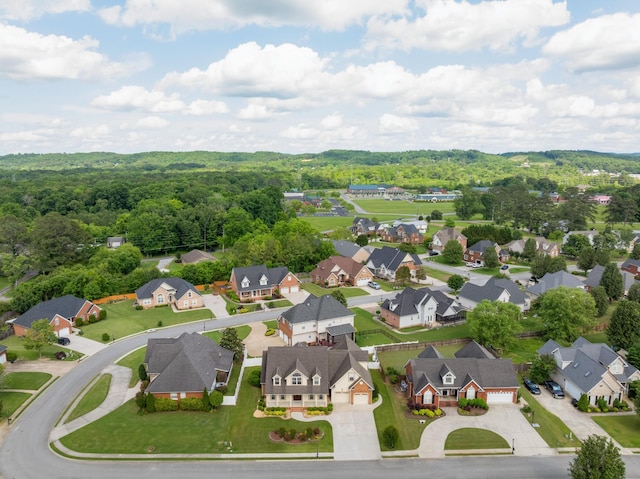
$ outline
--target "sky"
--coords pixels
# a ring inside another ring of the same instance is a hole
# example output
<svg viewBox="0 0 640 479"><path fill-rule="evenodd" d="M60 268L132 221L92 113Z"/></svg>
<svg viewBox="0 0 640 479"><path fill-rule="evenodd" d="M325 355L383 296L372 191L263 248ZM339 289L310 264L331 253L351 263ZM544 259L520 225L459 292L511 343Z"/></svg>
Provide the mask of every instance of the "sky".
<svg viewBox="0 0 640 479"><path fill-rule="evenodd" d="M150 151L274 151L286 153L314 153L334 149L385 151L471 149L494 153L564 149L627 153L640 151L640 0L63 0L0 0L0 154L107 151L126 153Z"/></svg>

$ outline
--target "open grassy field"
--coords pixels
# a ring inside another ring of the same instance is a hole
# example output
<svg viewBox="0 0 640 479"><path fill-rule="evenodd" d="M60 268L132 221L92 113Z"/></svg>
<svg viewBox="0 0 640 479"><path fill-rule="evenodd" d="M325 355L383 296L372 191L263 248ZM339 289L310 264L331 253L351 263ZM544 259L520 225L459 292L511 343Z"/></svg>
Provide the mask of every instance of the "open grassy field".
<svg viewBox="0 0 640 479"><path fill-rule="evenodd" d="M42 387L45 383L51 379L52 375L48 373L38 372L14 372L6 374L3 380L0 389L7 389L30 390L36 391Z"/></svg>
<svg viewBox="0 0 640 479"><path fill-rule="evenodd" d="M365 210L369 214L410 215L418 216L421 215L425 216L430 215L433 210L437 210L443 213L453 213L455 210L453 202L432 203L426 202L415 202L403 200L395 200L393 201L381 199L352 198L353 202Z"/></svg>
<svg viewBox="0 0 640 479"><path fill-rule="evenodd" d="M353 223L353 216L347 217L342 217L338 216L334 217L317 216L319 217L311 216L300 217L301 220L310 223L313 228L320 232L324 231L333 230L342 227L350 227Z"/></svg>
<svg viewBox="0 0 640 479"><path fill-rule="evenodd" d="M98 379L85 394L67 418L65 423L69 423L75 419L80 417L95 409L106 399L109 389L112 377L111 374L103 374Z"/></svg>
<svg viewBox="0 0 640 479"><path fill-rule="evenodd" d="M136 310L133 306L133 299L116 303L108 304L103 306L107 313L107 319L96 323L83 326L82 331L87 338L102 342L102 336L105 332L112 338L120 338L154 328L158 328L160 323L165 327L204 319L209 319L213 316L209 309L202 309L175 313L168 307L153 308L145 310Z"/></svg>
<svg viewBox="0 0 640 479"><path fill-rule="evenodd" d="M258 368L248 368L242 382L237 406L224 406L213 412L167 412L139 415L134 401L130 401L106 416L61 439L62 444L74 451L117 454L148 454L150 459L155 454L229 453L229 447L224 444L232 441L232 452L243 453L316 452L316 441L293 445L269 440L269 432L283 426L289 429L303 430L310 426L319 428L325 435L318 443L319 452L333 452L333 436L330 424L322 420L307 423L277 418L257 418L253 416L261 390L249 385L246 379L251 371Z"/></svg>
<svg viewBox="0 0 640 479"><path fill-rule="evenodd" d="M604 416L593 416L593 420L600 426L613 438L620 443L623 447L640 448L640 418L637 414L629 415L618 415L612 414Z"/></svg>
<svg viewBox="0 0 640 479"><path fill-rule="evenodd" d="M447 437L444 448L446 450L459 450L482 449L490 449L511 448L506 440L499 435L489 430L476 428L463 428L451 432Z"/></svg>

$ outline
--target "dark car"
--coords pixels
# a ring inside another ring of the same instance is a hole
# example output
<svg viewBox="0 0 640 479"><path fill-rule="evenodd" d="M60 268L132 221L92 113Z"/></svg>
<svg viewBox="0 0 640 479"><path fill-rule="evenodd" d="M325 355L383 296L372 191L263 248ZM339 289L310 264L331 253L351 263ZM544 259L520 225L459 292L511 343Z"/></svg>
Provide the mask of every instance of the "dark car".
<svg viewBox="0 0 640 479"><path fill-rule="evenodd" d="M70 339L66 337L60 337L57 339L57 343L60 345L61 345L65 346L70 344Z"/></svg>
<svg viewBox="0 0 640 479"><path fill-rule="evenodd" d="M502 270L506 270L510 267L506 264L503 264L500 269Z"/></svg>
<svg viewBox="0 0 640 479"><path fill-rule="evenodd" d="M528 378L524 378L523 381L525 386L532 394L536 395L541 394L541 391L538 385L530 379Z"/></svg>
<svg viewBox="0 0 640 479"><path fill-rule="evenodd" d="M59 351L54 354L54 357L59 360L64 360L67 356L67 354L66 353L62 351Z"/></svg>
<svg viewBox="0 0 640 479"><path fill-rule="evenodd" d="M546 380L544 384L547 390L552 394L554 398L564 398L565 396L564 392L562 389L556 382L551 380Z"/></svg>

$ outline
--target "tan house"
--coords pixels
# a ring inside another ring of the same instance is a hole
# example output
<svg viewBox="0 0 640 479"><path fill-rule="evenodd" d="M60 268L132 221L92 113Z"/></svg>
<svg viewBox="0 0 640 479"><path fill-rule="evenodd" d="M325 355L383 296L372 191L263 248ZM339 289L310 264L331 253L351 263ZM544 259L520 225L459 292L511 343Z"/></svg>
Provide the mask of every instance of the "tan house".
<svg viewBox="0 0 640 479"><path fill-rule="evenodd" d="M267 407L285 407L294 410L303 410L309 407L326 407L330 402L336 404L371 404L374 387L368 367L368 353L360 348L348 337L343 336L333 347L320 346L270 347L263 353L261 379L262 393L265 398Z"/></svg>
<svg viewBox="0 0 640 479"><path fill-rule="evenodd" d="M373 280L374 275L366 266L350 258L342 256L333 256L321 261L315 269L311 271L310 275L314 283L331 287L348 285L357 286L366 286L368 282Z"/></svg>
<svg viewBox="0 0 640 479"><path fill-rule="evenodd" d="M24 336L26 330L30 329L32 324L36 321L43 319L47 319L53 327L55 334L59 337L63 337L71 335L74 324L75 318L81 318L87 322L91 316L98 317L102 309L89 301L70 295L64 296L40 303L33 307L23 314L9 322L13 327L16 336Z"/></svg>
<svg viewBox="0 0 640 479"><path fill-rule="evenodd" d="M560 253L560 246L556 243L549 241L543 237L532 238L536 241L536 251L540 254L552 257L557 257ZM505 244L503 249L516 253L523 254L525 245L527 239L518 239Z"/></svg>
<svg viewBox="0 0 640 479"><path fill-rule="evenodd" d="M145 309L151 308L159 306L169 305L179 310L185 310L198 308L202 308L204 305L202 297L195 287L190 283L181 278L174 277L154 279L143 286L136 291L137 304Z"/></svg>
<svg viewBox="0 0 640 479"><path fill-rule="evenodd" d="M443 228L433 235L431 249L440 253L442 253L448 241L453 240L457 241L462 247L463 251L467 249L467 237L458 231L454 228Z"/></svg>
<svg viewBox="0 0 640 479"><path fill-rule="evenodd" d="M233 268L230 280L231 287L241 301L250 301L259 300L279 294L295 293L300 291L300 280L285 267L268 268L264 265L256 265L256 266Z"/></svg>
<svg viewBox="0 0 640 479"><path fill-rule="evenodd" d="M366 263L368 258L371 253L371 247L362 247L355 243L346 241L336 240L332 240L335 249L339 256L350 257L355 261L362 264Z"/></svg>

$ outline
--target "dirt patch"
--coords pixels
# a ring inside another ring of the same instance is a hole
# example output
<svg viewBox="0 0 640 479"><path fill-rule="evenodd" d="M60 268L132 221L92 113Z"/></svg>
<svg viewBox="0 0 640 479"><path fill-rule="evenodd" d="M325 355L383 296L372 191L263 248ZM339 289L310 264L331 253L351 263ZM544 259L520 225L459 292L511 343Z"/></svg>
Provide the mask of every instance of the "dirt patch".
<svg viewBox="0 0 640 479"><path fill-rule="evenodd" d="M47 358L42 358L32 361L17 361L13 363L4 363L6 373L17 372L44 372L52 374L54 376L63 376L73 369L78 364L77 361L66 361L54 360Z"/></svg>

